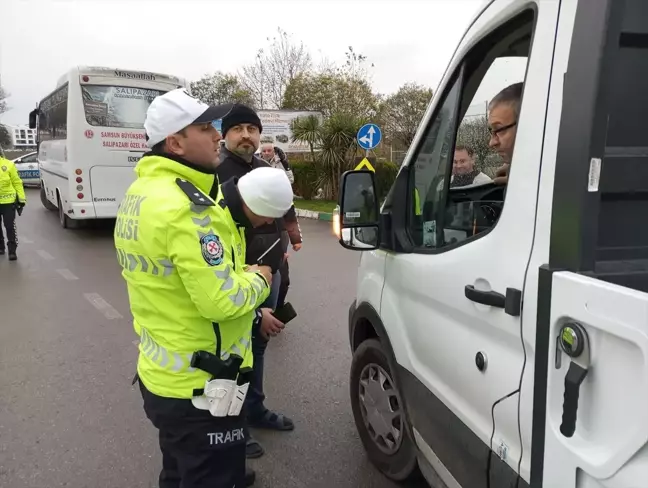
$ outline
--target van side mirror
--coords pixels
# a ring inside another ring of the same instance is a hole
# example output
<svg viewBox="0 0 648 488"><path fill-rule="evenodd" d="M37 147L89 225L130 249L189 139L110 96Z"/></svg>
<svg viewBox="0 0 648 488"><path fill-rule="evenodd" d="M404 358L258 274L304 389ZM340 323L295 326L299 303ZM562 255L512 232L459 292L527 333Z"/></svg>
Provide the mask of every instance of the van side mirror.
<svg viewBox="0 0 648 488"><path fill-rule="evenodd" d="M374 173L368 170L346 171L342 177L339 200L340 244L347 249L364 251L378 248L380 240L379 212Z"/></svg>
<svg viewBox="0 0 648 488"><path fill-rule="evenodd" d="M37 119L38 109L35 109L29 113L29 128L32 129L36 129L37 125Z"/></svg>

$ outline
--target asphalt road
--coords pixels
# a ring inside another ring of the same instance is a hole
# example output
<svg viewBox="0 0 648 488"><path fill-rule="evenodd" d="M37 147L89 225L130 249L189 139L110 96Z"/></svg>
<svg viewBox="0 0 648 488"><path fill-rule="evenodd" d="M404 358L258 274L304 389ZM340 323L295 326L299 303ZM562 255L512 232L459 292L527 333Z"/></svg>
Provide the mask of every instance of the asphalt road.
<svg viewBox="0 0 648 488"><path fill-rule="evenodd" d="M37 191L29 191L29 205L18 221L20 239L18 263L0 259L0 486L10 488L131 488L156 486L161 462L157 445L157 434L143 414L139 392L131 385L137 354L126 292L112 244L112 225L105 223L81 230L62 230L55 213L47 212L40 204ZM297 430L287 433L256 431L267 452L261 459L249 461L257 471L257 487L395 488L367 462L353 422L348 393L349 350L346 321L349 302L353 300L358 254L342 249L332 237L329 224L303 220L304 248L290 257L292 286L288 297L300 314L268 348L266 362L267 405L293 418Z"/></svg>

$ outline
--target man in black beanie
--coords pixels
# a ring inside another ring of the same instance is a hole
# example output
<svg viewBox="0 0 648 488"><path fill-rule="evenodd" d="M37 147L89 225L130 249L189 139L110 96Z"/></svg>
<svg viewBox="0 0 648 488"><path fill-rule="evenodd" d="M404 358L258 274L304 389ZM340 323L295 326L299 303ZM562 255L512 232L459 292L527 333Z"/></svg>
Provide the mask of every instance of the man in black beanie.
<svg viewBox="0 0 648 488"><path fill-rule="evenodd" d="M258 167L270 166L266 162L254 155L260 145L261 134L263 127L258 114L251 108L241 104L235 104L229 113L222 120L222 135L225 141L225 146L221 148L219 165L216 170L220 185L234 177L240 177ZM267 409L264 404L263 378L264 355L268 340L263 338L259 330L253 330L252 345L254 359L253 370L253 378L245 401L245 405L249 426L284 431L295 429L292 420L285 416ZM277 219L272 223L254 229L246 230L246 264L254 264L281 237L283 230L287 231L294 250L298 251L302 244L302 237L294 207L292 207L283 219ZM273 290L268 300L261 307L276 310L279 291L280 280L279 271L285 258L281 243L277 243L263 258L263 264L271 267L273 272ZM248 434L247 456L251 458L260 457L264 451L260 444Z"/></svg>

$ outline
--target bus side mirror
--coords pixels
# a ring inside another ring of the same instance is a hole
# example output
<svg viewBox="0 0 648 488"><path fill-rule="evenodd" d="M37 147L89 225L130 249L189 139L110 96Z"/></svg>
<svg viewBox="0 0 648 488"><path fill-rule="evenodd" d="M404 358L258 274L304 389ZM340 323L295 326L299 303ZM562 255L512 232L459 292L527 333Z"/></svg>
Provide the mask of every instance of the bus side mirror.
<svg viewBox="0 0 648 488"><path fill-rule="evenodd" d="M32 129L36 129L37 125L37 115L38 109L36 109L29 113L29 128Z"/></svg>
<svg viewBox="0 0 648 488"><path fill-rule="evenodd" d="M340 244L347 249L363 251L377 249L380 242L380 233L378 199L377 200L374 172L368 170L346 171L342 177L342 182L340 190L339 205Z"/></svg>

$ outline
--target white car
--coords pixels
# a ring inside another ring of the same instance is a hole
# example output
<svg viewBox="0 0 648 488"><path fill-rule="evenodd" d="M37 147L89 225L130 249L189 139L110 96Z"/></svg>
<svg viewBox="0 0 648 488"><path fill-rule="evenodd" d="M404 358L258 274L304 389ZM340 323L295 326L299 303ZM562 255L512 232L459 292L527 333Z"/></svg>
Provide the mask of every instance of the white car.
<svg viewBox="0 0 648 488"><path fill-rule="evenodd" d="M40 170L38 160L38 152L32 152L13 160L13 163L16 165L19 175L25 186L40 186Z"/></svg>

